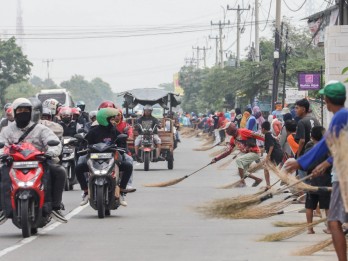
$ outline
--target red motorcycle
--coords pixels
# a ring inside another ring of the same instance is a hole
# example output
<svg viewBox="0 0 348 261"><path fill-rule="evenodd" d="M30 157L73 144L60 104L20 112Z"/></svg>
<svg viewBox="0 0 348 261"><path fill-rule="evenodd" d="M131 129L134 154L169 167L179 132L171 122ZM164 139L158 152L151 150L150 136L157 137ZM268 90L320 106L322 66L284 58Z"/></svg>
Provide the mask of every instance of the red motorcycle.
<svg viewBox="0 0 348 261"><path fill-rule="evenodd" d="M4 153L0 158L3 161L9 166L9 174L11 181L11 192L10 196L12 209L12 220L13 224L22 230L22 236L25 238L37 233L37 229L45 226L51 219L51 209L45 202L45 190L48 183L44 177L46 171L44 162L50 157L43 152L38 150L30 143L23 143L17 144L13 144L5 148ZM48 142L48 146L56 146L61 142L52 140ZM0 143L0 148L4 148L4 144Z"/></svg>

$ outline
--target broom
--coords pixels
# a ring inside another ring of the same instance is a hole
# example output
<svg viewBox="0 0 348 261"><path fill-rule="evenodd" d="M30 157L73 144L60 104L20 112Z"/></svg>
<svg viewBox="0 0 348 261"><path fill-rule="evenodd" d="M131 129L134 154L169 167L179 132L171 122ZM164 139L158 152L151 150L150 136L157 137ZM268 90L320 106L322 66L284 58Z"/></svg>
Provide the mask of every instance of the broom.
<svg viewBox="0 0 348 261"><path fill-rule="evenodd" d="M319 251L332 244L333 242L332 238L330 238L319 242L315 244L301 249L293 253L292 255L297 256L308 256L314 254L314 253Z"/></svg>
<svg viewBox="0 0 348 261"><path fill-rule="evenodd" d="M212 164L211 161L210 163L195 171L188 175L186 175L178 179L175 179L170 181L159 183L148 184L144 184L143 186L148 187L166 187L174 185L182 181L196 173L202 170Z"/></svg>
<svg viewBox="0 0 348 261"><path fill-rule="evenodd" d="M284 191L289 188L295 186L299 183L308 178L308 176L290 185L275 192L271 192L265 191L260 192L255 195L240 196L233 198L228 198L216 200L209 204L209 206L205 208L210 210L206 211L207 212L211 211L212 212L220 213L225 214L231 214L251 206L259 204L268 199L274 197L272 196L280 194Z"/></svg>
<svg viewBox="0 0 348 261"><path fill-rule="evenodd" d="M214 137L209 137L206 142L202 144L202 146L206 146L214 143Z"/></svg>
<svg viewBox="0 0 348 261"><path fill-rule="evenodd" d="M273 242L291 238L301 234L305 232L307 228L312 227L325 221L326 221L326 218L324 218L309 224L305 224L301 226L283 231L267 235L262 238L257 241L260 241Z"/></svg>
<svg viewBox="0 0 348 261"><path fill-rule="evenodd" d="M348 169L347 152L346 150L348 142L348 137L347 132L348 128L347 126L342 130L340 132L337 138L334 133L328 136L326 140L332 154L335 160L335 168L339 183L339 186L344 207L346 212L348 212L348 181L346 173L347 169Z"/></svg>
<svg viewBox="0 0 348 261"><path fill-rule="evenodd" d="M216 151L209 154L210 157L215 157L225 152L226 151L226 147L225 147L221 149Z"/></svg>
<svg viewBox="0 0 348 261"><path fill-rule="evenodd" d="M195 151L206 151L212 149L217 146L220 145L218 144L220 143L216 144L212 146L208 146L197 148L192 149Z"/></svg>
<svg viewBox="0 0 348 261"><path fill-rule="evenodd" d="M308 222L290 222L279 221L271 223L276 227L297 227L303 225L304 225Z"/></svg>
<svg viewBox="0 0 348 261"><path fill-rule="evenodd" d="M241 152L240 152L236 154L231 158L230 158L225 162L217 167L218 170L221 170L225 168L234 161L234 160L237 156L241 154Z"/></svg>

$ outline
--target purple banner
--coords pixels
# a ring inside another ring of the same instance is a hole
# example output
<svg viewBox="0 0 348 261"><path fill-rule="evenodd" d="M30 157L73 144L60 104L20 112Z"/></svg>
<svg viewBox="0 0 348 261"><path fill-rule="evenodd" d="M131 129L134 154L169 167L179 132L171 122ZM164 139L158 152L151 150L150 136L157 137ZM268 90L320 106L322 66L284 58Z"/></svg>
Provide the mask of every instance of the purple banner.
<svg viewBox="0 0 348 261"><path fill-rule="evenodd" d="M321 73L319 72L298 72L298 89L302 91L303 90L318 90L321 88L320 83L321 83L320 76L321 78Z"/></svg>

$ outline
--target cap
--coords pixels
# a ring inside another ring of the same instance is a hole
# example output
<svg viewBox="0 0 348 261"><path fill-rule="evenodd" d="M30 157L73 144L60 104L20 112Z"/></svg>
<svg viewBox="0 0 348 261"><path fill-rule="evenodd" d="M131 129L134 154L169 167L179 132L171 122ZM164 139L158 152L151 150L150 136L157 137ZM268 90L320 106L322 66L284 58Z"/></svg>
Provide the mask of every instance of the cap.
<svg viewBox="0 0 348 261"><path fill-rule="evenodd" d="M341 98L346 96L346 89L344 84L338 81L335 80L329 81L327 85L322 89L318 93L326 96L330 98Z"/></svg>

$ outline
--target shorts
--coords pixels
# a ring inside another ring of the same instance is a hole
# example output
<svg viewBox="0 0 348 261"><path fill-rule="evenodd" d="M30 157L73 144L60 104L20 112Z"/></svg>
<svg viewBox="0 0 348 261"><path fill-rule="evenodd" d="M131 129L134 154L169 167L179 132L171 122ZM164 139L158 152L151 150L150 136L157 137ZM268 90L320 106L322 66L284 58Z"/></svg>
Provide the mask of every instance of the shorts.
<svg viewBox="0 0 348 261"><path fill-rule="evenodd" d="M248 152L250 153L247 153L237 157L236 161L237 167L244 170L248 169L252 162L256 161L260 159L260 156L256 153L252 152Z"/></svg>
<svg viewBox="0 0 348 261"><path fill-rule="evenodd" d="M338 221L342 223L342 224L347 222L348 220L348 215L345 211L344 204L341 195L339 186L339 182L333 182L332 186L332 190L330 204L329 211L327 219L329 221Z"/></svg>
<svg viewBox="0 0 348 261"><path fill-rule="evenodd" d="M134 147L135 146L139 147L141 143L142 135L140 135L135 139L134 143ZM153 136L154 142L157 146L157 144L161 144L161 140L158 135L159 134L154 134Z"/></svg>
<svg viewBox="0 0 348 261"><path fill-rule="evenodd" d="M306 196L305 208L315 210L319 202L319 208L322 209L329 209L331 193L324 192L324 193L315 194L313 193L307 193Z"/></svg>

